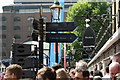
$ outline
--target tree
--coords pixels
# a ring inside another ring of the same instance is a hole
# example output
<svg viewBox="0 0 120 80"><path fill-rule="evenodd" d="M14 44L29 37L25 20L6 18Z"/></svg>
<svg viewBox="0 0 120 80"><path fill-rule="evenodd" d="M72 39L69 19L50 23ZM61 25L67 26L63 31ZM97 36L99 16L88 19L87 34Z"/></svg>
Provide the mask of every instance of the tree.
<svg viewBox="0 0 120 80"><path fill-rule="evenodd" d="M91 22L90 26L92 27L96 34L97 32L98 34L99 29L101 25L100 24L98 25L93 24L96 23L101 23L99 22L103 23L102 22L101 18L97 17L92 17L92 15L95 16L101 16L102 14L106 14L110 12L108 12L109 4L108 2L77 2L77 3L73 5L73 6L69 8L69 11L67 15L66 22L74 22L79 26L74 33L78 36L78 40L72 44L76 50L76 54L74 56L77 62L79 59L80 61L83 51L82 47L83 48L82 38L86 27L85 22L86 17L84 16L89 12L91 12L91 17L90 15Z"/></svg>

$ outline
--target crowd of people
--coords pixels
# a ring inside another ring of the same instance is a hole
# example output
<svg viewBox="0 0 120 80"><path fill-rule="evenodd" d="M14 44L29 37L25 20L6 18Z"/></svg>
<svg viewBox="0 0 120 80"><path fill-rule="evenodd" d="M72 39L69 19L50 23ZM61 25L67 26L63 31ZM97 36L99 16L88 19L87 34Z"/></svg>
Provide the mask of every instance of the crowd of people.
<svg viewBox="0 0 120 80"><path fill-rule="evenodd" d="M36 76L36 80L120 80L120 58L118 56L114 56L112 59L112 63L111 61L110 65L106 66L106 68L104 72L102 72L99 70L95 69L90 71L88 70L88 66L86 62L82 60L80 60L80 61L76 63L75 68L73 68L69 71L63 68L62 65L58 64L56 64L51 67L44 67L38 70ZM6 71L4 75L1 79L2 80L19 80L19 79L21 80L22 79L23 71L22 67L20 65L16 64L13 64L9 66L6 69ZM28 79L31 80L35 80L33 79Z"/></svg>

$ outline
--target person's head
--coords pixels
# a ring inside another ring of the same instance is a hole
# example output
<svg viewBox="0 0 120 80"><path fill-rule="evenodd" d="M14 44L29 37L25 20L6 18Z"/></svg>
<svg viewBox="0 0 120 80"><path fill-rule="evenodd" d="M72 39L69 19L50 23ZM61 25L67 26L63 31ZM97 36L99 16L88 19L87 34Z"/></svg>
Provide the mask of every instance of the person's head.
<svg viewBox="0 0 120 80"><path fill-rule="evenodd" d="M55 71L60 68L62 68L62 65L57 63L55 63L52 67Z"/></svg>
<svg viewBox="0 0 120 80"><path fill-rule="evenodd" d="M98 76L96 76L92 79L95 80L102 80L102 77Z"/></svg>
<svg viewBox="0 0 120 80"><path fill-rule="evenodd" d="M37 79L40 80L56 80L56 74L55 70L49 67L45 67L41 68L39 71L38 69L37 75Z"/></svg>
<svg viewBox="0 0 120 80"><path fill-rule="evenodd" d="M112 62L109 66L109 68L110 78L114 79L117 73L120 73L120 64L117 62Z"/></svg>
<svg viewBox="0 0 120 80"><path fill-rule="evenodd" d="M78 78L86 80L89 79L89 73L87 65L87 63L83 61L78 61L80 62L76 63L76 68L75 69L76 73L75 74L75 78L78 79Z"/></svg>
<svg viewBox="0 0 120 80"><path fill-rule="evenodd" d="M104 75L108 74L109 72L109 66L106 66L105 68Z"/></svg>
<svg viewBox="0 0 120 80"><path fill-rule="evenodd" d="M103 77L102 72L98 70L97 70L93 72L93 75L94 77L97 76Z"/></svg>
<svg viewBox="0 0 120 80"><path fill-rule="evenodd" d="M112 57L112 62L116 62L120 63L120 52L118 53Z"/></svg>
<svg viewBox="0 0 120 80"><path fill-rule="evenodd" d="M16 64L13 64L9 66L6 68L6 70L4 78L7 79L15 79L13 80L17 79L20 79L22 77L23 71L21 66Z"/></svg>
<svg viewBox="0 0 120 80"><path fill-rule="evenodd" d="M65 69L61 68L57 70L56 71L57 77L55 77L59 80L69 80L69 78L67 72L66 73Z"/></svg>
<svg viewBox="0 0 120 80"><path fill-rule="evenodd" d="M69 74L71 78L75 78L75 69L71 69L69 73Z"/></svg>

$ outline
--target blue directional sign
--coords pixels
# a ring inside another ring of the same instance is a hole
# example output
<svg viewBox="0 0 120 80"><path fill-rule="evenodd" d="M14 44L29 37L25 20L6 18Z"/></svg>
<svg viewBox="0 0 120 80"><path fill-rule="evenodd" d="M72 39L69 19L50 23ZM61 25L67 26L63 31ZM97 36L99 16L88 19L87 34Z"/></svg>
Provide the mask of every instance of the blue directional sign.
<svg viewBox="0 0 120 80"><path fill-rule="evenodd" d="M58 32L63 31L61 32L66 31L71 31L75 30L77 26L76 26L74 22L56 22L50 23L52 22L47 22L46 25L46 31L51 32Z"/></svg>
<svg viewBox="0 0 120 80"><path fill-rule="evenodd" d="M77 38L77 36L75 34L71 33L47 33L46 36L46 42L63 42L70 43L76 40Z"/></svg>

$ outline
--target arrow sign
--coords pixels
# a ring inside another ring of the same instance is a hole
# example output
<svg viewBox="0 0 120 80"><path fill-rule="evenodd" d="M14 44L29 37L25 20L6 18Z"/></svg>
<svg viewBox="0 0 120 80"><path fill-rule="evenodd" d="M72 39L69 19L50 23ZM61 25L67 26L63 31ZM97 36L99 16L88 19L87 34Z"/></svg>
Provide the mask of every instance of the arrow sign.
<svg viewBox="0 0 120 80"><path fill-rule="evenodd" d="M46 25L46 31L50 32L54 32L65 31L71 31L75 30L77 26L76 26L74 22L58 22L50 23L52 22L47 22Z"/></svg>
<svg viewBox="0 0 120 80"><path fill-rule="evenodd" d="M71 43L78 38L77 37L75 34L71 33L47 33L46 36L46 42L62 42Z"/></svg>

